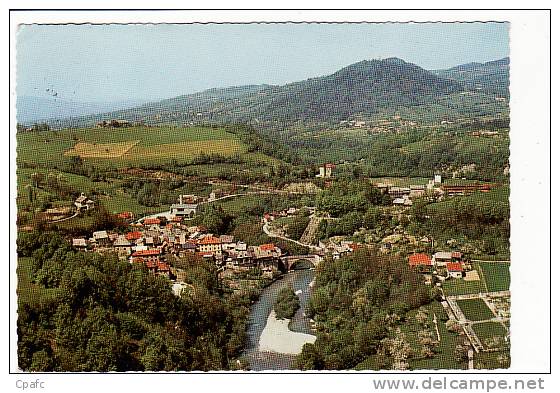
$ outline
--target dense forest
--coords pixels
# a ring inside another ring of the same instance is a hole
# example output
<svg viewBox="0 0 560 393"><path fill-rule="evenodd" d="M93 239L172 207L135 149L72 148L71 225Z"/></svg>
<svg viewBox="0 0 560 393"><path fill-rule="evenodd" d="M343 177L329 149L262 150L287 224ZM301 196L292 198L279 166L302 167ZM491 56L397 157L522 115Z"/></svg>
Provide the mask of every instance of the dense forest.
<svg viewBox="0 0 560 393"><path fill-rule="evenodd" d="M177 298L171 291L169 281L151 274L142 266L135 266L119 261L116 257L75 251L56 233L33 233L19 235L18 252L20 257L32 259L32 276L39 291L54 290L53 296L43 297L38 293L31 296L35 301L20 302L18 309L18 351L19 367L26 371L101 371L198 370L229 369L236 366L234 360L243 348L245 337L245 321L249 311L250 299L223 293L218 283L215 267L202 261L190 265L186 270L187 280L193 289L186 295Z"/></svg>

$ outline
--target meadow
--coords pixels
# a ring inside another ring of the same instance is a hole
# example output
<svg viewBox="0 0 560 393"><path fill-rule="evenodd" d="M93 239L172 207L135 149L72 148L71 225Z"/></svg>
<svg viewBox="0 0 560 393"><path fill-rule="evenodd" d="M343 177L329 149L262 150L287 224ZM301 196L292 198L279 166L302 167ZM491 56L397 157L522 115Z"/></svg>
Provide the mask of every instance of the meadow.
<svg viewBox="0 0 560 393"><path fill-rule="evenodd" d="M478 263L482 270L484 277L485 282L487 283L488 291L492 292L509 290L510 284L510 263L506 262L478 262Z"/></svg>
<svg viewBox="0 0 560 393"><path fill-rule="evenodd" d="M68 156L79 156L87 162L101 167L108 166L116 167L137 166L144 163L164 163L173 160L190 160L202 154L218 154L227 157L237 153L241 154L246 152L246 147L235 135L219 128L205 127L177 127L171 126L151 127L140 126L123 128L91 128L56 130L37 132L22 132L17 134L17 143L18 163L39 166L62 164Z"/></svg>
<svg viewBox="0 0 560 393"><path fill-rule="evenodd" d="M505 338L507 331L505 327L501 323L495 322L481 322L473 325L473 329L479 338L487 349L500 348L504 346L505 342Z"/></svg>
<svg viewBox="0 0 560 393"><path fill-rule="evenodd" d="M479 298L471 299L457 300L457 303L461 309L466 318L472 321L481 321L491 319L495 317L494 315L483 300Z"/></svg>

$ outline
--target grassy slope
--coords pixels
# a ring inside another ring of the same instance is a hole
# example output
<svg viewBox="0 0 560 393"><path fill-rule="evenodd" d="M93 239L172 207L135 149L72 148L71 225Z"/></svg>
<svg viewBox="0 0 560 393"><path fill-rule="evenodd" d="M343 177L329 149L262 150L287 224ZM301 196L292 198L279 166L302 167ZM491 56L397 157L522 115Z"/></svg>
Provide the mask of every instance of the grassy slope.
<svg viewBox="0 0 560 393"><path fill-rule="evenodd" d="M18 161L40 165L47 163L55 164L65 159L64 153L69 150L77 143L81 142L105 144L138 141L128 152L120 157L110 158L90 158L85 161L101 165L122 166L143 164L147 158L152 162L161 162L168 161L172 158L185 160L193 158L202 152L207 153L219 153L225 155L230 155L234 153L244 153L246 149L236 136L221 129L216 128L194 127L186 128L166 126L162 127L138 127L107 129L90 128L86 129L72 129L56 131L18 133L17 138Z"/></svg>
<svg viewBox="0 0 560 393"><path fill-rule="evenodd" d="M59 290L55 288L49 289L44 288L32 282L32 275L31 271L32 267L32 258L18 258L17 272L18 280L17 292L18 300L18 305L20 306L24 304L36 304L54 299L59 294Z"/></svg>

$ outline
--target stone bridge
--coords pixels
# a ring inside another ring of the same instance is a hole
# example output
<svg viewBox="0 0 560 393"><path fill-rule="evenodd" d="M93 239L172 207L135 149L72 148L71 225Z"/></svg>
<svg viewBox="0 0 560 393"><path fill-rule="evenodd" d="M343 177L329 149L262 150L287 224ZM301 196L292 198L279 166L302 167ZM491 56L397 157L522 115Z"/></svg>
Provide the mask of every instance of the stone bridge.
<svg viewBox="0 0 560 393"><path fill-rule="evenodd" d="M292 270L293 267L300 261L307 261L312 263L315 268L323 259L321 256L314 254L309 254L307 255L297 255L281 257L280 260L284 267L286 271Z"/></svg>

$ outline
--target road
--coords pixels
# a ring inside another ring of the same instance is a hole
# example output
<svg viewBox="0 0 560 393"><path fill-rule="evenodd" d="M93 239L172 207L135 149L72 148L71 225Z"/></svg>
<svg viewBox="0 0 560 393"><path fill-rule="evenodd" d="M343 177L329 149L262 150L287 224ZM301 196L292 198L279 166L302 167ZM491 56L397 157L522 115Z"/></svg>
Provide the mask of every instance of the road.
<svg viewBox="0 0 560 393"><path fill-rule="evenodd" d="M301 246L306 247L315 251L322 251L324 250L320 247L314 245L308 244L279 235L271 231L268 225L270 223L266 222L265 222L262 228L263 232L269 236L269 237L283 239L281 240L289 241L296 244Z"/></svg>
<svg viewBox="0 0 560 393"><path fill-rule="evenodd" d="M292 191L276 190L263 190L259 191L249 191L242 193L232 194L220 197L212 200L208 200L198 203L198 205L208 204L216 202L223 200L239 197L255 195L277 194L296 195L308 195L305 193ZM159 216L163 216L169 220L171 217L169 210L165 210L165 211L144 216L136 220L137 224L147 218L156 218ZM237 185L243 187L251 187L244 185ZM209 183L210 184L218 184L216 183Z"/></svg>
<svg viewBox="0 0 560 393"><path fill-rule="evenodd" d="M80 211L78 209L72 216L57 220L49 222L52 224L53 223L57 223L65 221L73 218L79 215Z"/></svg>

